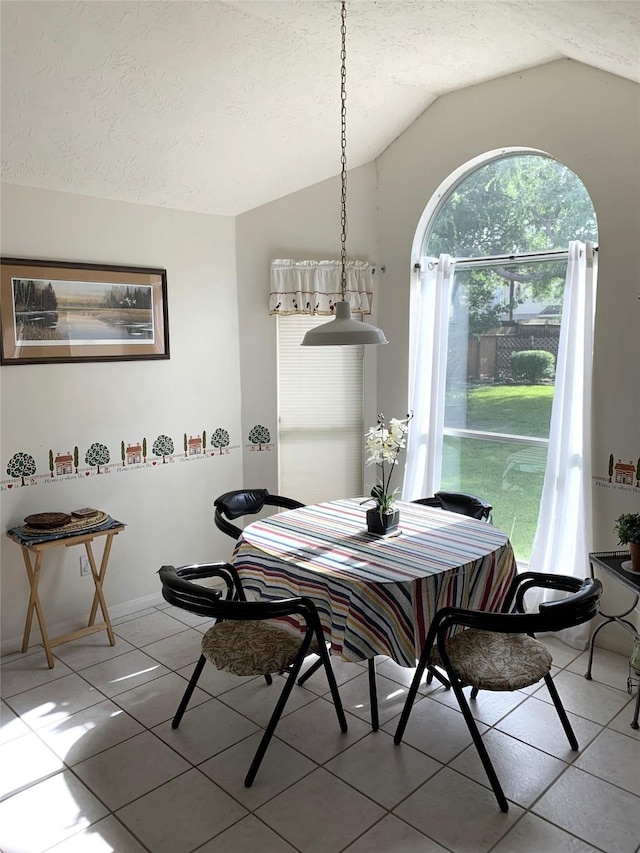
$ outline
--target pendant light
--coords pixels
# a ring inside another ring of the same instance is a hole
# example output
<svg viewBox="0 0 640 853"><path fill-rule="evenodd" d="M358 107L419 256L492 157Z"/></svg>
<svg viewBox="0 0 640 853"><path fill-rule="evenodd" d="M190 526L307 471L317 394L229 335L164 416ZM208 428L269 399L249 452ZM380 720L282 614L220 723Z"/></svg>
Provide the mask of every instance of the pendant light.
<svg viewBox="0 0 640 853"><path fill-rule="evenodd" d="M384 333L379 328L352 318L350 304L347 300L346 289L346 236L347 232L346 191L347 175L346 162L346 4L344 0L341 4L341 36L342 40L341 55L341 291L342 299L335 304L335 317L330 321L307 332L302 342L302 346L338 346L388 343Z"/></svg>

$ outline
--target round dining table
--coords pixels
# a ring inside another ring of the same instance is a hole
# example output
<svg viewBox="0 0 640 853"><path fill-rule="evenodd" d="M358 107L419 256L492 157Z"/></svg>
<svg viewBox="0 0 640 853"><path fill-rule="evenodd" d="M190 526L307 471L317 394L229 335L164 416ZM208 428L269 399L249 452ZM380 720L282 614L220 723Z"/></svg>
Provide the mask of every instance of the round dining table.
<svg viewBox="0 0 640 853"><path fill-rule="evenodd" d="M431 621L437 610L447 605L482 610L499 610L516 570L516 559L506 533L483 521L414 503L397 502L401 520L397 533L379 538L366 531L366 498L351 498L321 503L279 513L249 524L238 539L232 559L248 595L268 599L307 596L315 602L331 652L347 661L363 661L382 654L405 666L413 667L421 651ZM299 626L289 622L290 630L299 630Z"/></svg>

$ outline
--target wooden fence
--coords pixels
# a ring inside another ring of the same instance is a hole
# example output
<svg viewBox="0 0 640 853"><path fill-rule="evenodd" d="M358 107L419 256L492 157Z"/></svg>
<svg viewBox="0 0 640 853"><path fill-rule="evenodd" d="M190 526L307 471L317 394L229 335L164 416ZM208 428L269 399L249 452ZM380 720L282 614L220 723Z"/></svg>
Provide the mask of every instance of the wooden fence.
<svg viewBox="0 0 640 853"><path fill-rule="evenodd" d="M527 350L543 350L551 353L557 359L560 325L526 325L517 323L512 326L505 326L496 331L483 335L478 339L469 339L467 359L467 376L469 380L485 381L489 380L502 381L510 378L510 362L512 353Z"/></svg>

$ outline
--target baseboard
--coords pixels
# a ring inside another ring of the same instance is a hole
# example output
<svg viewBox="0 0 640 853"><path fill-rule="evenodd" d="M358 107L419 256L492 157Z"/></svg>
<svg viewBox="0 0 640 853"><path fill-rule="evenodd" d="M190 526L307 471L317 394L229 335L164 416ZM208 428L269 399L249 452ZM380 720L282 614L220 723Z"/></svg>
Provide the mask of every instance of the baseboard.
<svg viewBox="0 0 640 853"><path fill-rule="evenodd" d="M122 604L109 606L109 615L112 621L137 612L146 608L160 605L165 603L161 593L156 593L152 595L142 597ZM49 637L56 637L74 631L86 625L86 621L69 620L47 626ZM1 642L0 649L0 656L8 655L21 650L22 644L22 635ZM37 625L37 619L34 618L30 639L29 648L41 644L41 635Z"/></svg>
<svg viewBox="0 0 640 853"><path fill-rule="evenodd" d="M157 593L117 605L110 608L109 612L112 619L120 618L144 609L148 607L153 607L167 604L159 591Z"/></svg>
<svg viewBox="0 0 640 853"><path fill-rule="evenodd" d="M630 635L620 638L603 636L606 631L602 631L596 639L595 647L600 648L622 655L630 658L633 647L633 640Z"/></svg>

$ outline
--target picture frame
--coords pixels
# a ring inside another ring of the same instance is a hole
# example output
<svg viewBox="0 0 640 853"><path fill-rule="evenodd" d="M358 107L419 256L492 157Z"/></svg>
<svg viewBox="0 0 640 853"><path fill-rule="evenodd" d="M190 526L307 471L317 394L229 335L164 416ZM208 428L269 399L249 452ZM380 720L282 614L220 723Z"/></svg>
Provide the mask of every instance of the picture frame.
<svg viewBox="0 0 640 853"><path fill-rule="evenodd" d="M1 257L0 262L0 364L7 365L119 361L151 359L170 359L166 269Z"/></svg>

